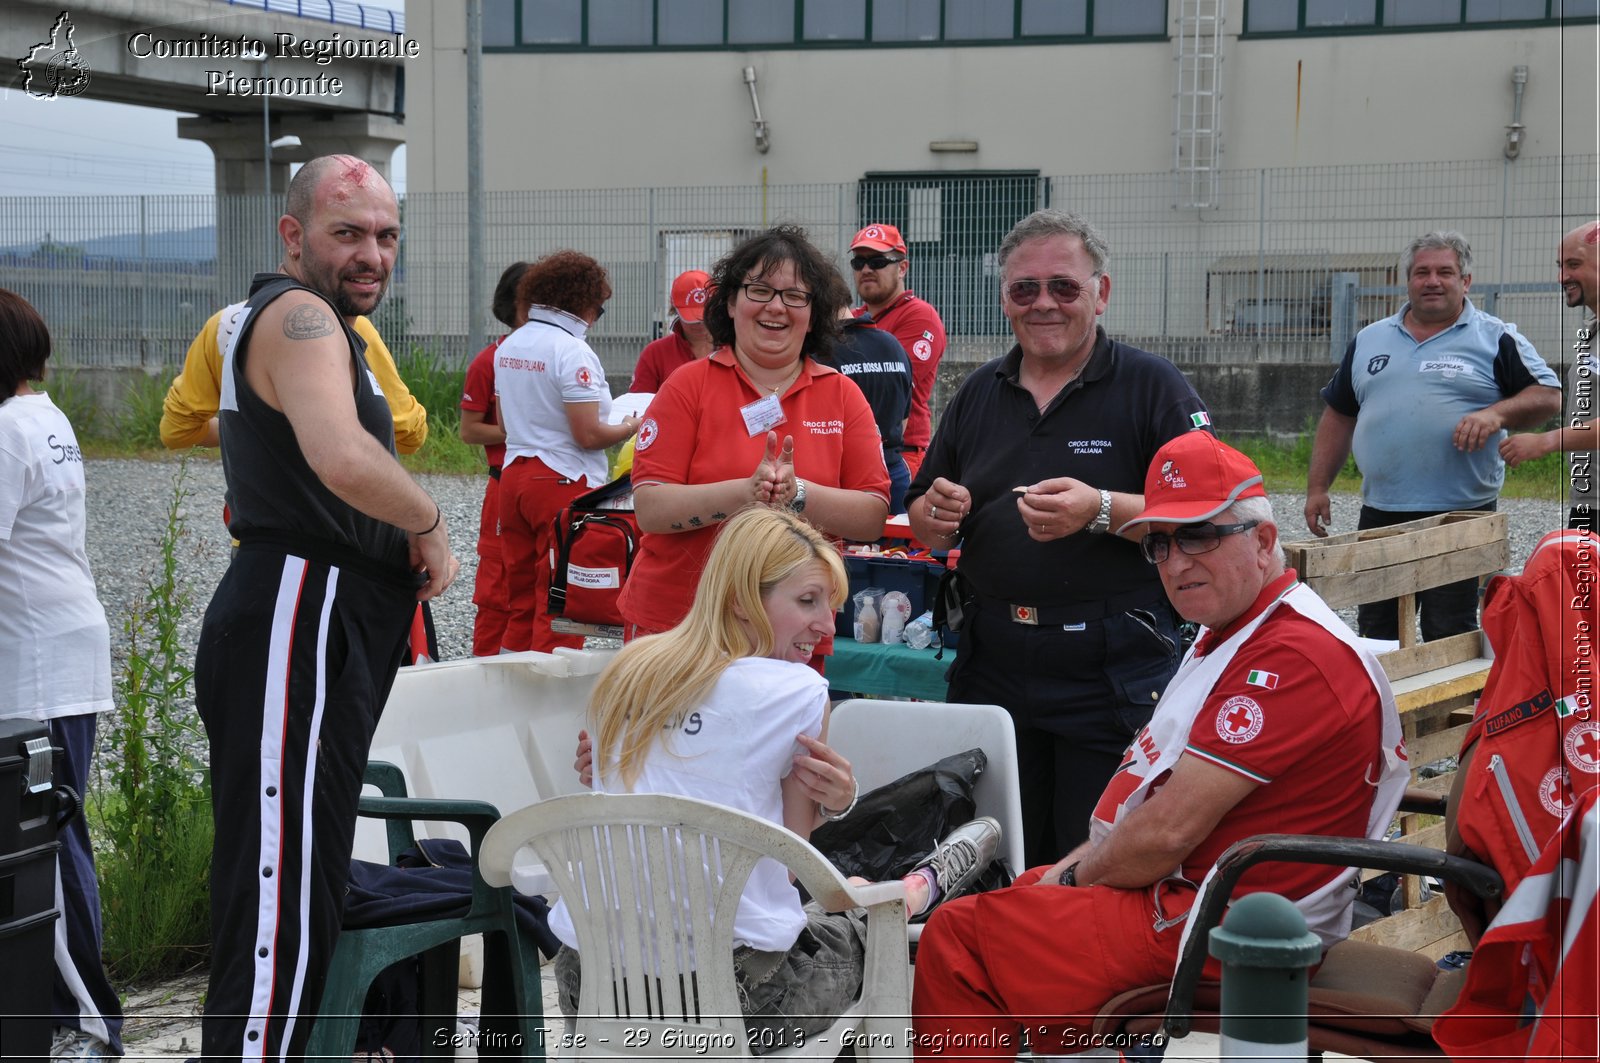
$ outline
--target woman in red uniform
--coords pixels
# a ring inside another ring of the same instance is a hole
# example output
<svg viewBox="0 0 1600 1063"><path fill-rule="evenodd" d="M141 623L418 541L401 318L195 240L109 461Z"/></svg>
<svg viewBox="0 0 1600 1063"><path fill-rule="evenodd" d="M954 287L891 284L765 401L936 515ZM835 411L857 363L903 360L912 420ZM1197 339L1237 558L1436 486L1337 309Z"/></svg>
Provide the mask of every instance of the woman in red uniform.
<svg viewBox="0 0 1600 1063"><path fill-rule="evenodd" d="M837 315L850 296L836 270L796 226L780 226L752 237L715 265L704 319L719 350L672 373L652 402L639 429L633 472L636 511L643 534L640 553L620 599L629 637L668 630L684 618L721 523L750 502L790 507L830 537L862 540L879 538L887 511L889 482L874 417L858 385L810 356L832 344L839 331ZM831 651L831 639L817 654Z"/></svg>
<svg viewBox="0 0 1600 1063"><path fill-rule="evenodd" d="M607 481L606 448L632 437L639 423L633 416L610 424L611 397L599 359L584 339L612 293L605 270L590 255L560 250L531 264L518 284L517 303L526 311L527 322L500 343L495 355L494 376L498 410L507 440L501 477L501 536L510 612L501 646L508 651L582 646L582 638L552 632L546 602L550 578L552 522L571 499Z"/></svg>

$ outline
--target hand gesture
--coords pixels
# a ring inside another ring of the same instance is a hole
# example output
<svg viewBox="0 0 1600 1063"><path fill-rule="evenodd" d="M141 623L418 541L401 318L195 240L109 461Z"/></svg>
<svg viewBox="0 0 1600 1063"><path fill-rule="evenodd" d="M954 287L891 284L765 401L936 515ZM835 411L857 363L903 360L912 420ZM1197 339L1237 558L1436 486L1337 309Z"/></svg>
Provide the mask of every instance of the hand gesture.
<svg viewBox="0 0 1600 1063"><path fill-rule="evenodd" d="M1509 436L1500 443L1499 450L1500 457L1511 467L1515 467L1526 461L1532 460L1551 452L1552 448L1547 445L1545 433L1527 433Z"/></svg>
<svg viewBox="0 0 1600 1063"><path fill-rule="evenodd" d="M1331 523L1331 500L1327 491L1308 493L1307 500L1304 510L1304 515L1308 529L1317 537L1327 537Z"/></svg>
<svg viewBox="0 0 1600 1063"><path fill-rule="evenodd" d="M1017 498L1017 507L1032 539L1042 542L1053 541L1074 534L1088 526L1099 514L1100 500L1099 490L1070 476L1044 480L1027 487Z"/></svg>
<svg viewBox="0 0 1600 1063"><path fill-rule="evenodd" d="M779 464L781 456L776 431L768 431L766 439L764 453L749 481L754 501L761 504L770 505L778 501L780 486Z"/></svg>
<svg viewBox="0 0 1600 1063"><path fill-rule="evenodd" d="M836 811L846 809L857 796L857 786L850 763L828 745L808 735L800 734L796 739L809 752L796 755L793 761L793 775L809 798L824 808Z"/></svg>
<svg viewBox="0 0 1600 1063"><path fill-rule="evenodd" d="M1453 444L1459 451L1472 452L1481 449L1491 437L1505 426L1503 418L1490 408L1469 412L1458 422L1453 435Z"/></svg>

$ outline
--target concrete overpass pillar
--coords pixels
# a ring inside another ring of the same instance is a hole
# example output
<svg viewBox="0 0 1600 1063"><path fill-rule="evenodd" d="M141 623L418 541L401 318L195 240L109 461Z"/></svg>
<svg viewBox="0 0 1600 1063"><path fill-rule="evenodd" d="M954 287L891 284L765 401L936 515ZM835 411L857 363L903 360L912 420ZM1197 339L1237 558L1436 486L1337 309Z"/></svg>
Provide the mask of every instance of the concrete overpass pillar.
<svg viewBox="0 0 1600 1063"><path fill-rule="evenodd" d="M224 302L242 299L252 274L277 267L282 255L277 230L292 164L327 154L348 154L364 160L388 181L393 151L405 141L403 122L391 116L363 113L337 114L273 111L267 133L273 140L290 135L300 138L299 146L272 149L270 167L271 195L267 195L268 167L262 117L240 115L185 117L178 120L179 137L202 141L211 148L215 161L216 216L219 290Z"/></svg>

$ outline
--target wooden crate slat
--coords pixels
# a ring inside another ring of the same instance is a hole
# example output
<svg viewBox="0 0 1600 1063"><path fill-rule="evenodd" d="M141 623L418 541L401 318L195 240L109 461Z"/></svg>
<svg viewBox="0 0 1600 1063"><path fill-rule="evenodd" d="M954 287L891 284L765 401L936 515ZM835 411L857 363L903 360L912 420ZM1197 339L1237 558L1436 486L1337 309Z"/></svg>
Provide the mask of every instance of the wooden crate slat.
<svg viewBox="0 0 1600 1063"><path fill-rule="evenodd" d="M1509 562L1509 543L1503 538L1494 542L1465 548L1446 554L1421 558L1387 566L1345 571L1303 580L1331 607L1336 609L1379 601L1399 595L1433 588L1501 571Z"/></svg>
<svg viewBox="0 0 1600 1063"><path fill-rule="evenodd" d="M1454 756L1459 753L1462 741L1467 731L1467 725L1458 725L1431 734L1420 736L1412 743L1408 743L1407 754L1413 767L1417 769L1446 757Z"/></svg>
<svg viewBox="0 0 1600 1063"><path fill-rule="evenodd" d="M1309 584L1318 578L1364 569L1381 569L1490 544L1507 538L1508 518L1504 513L1463 512L1440 515L1392 526L1285 544L1285 550L1291 564Z"/></svg>
<svg viewBox="0 0 1600 1063"><path fill-rule="evenodd" d="M1364 941L1412 951L1422 951L1460 932L1461 926L1442 895L1436 895L1424 904L1403 911L1356 929L1350 935L1351 939Z"/></svg>
<svg viewBox="0 0 1600 1063"><path fill-rule="evenodd" d="M1436 669L1486 657L1482 631L1474 630L1439 640L1381 654L1377 659L1392 683Z"/></svg>
<svg viewBox="0 0 1600 1063"><path fill-rule="evenodd" d="M1392 685L1398 710L1402 715L1415 714L1429 708L1443 708L1443 702L1458 699L1469 699L1481 693L1487 678L1491 661L1480 661L1456 665L1417 677L1410 677ZM1418 682L1429 676L1435 676L1432 682ZM1453 711L1456 706L1450 706L1448 711Z"/></svg>
<svg viewBox="0 0 1600 1063"><path fill-rule="evenodd" d="M1445 823L1441 821L1410 833L1404 833L1399 840L1412 844L1442 850L1445 837Z"/></svg>

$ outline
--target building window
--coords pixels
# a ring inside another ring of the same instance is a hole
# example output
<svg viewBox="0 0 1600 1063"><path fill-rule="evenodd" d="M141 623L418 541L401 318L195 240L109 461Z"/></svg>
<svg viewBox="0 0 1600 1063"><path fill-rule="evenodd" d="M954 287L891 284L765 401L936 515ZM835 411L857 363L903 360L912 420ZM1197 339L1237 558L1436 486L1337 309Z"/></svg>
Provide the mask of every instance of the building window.
<svg viewBox="0 0 1600 1063"><path fill-rule="evenodd" d="M866 7L858 0L805 0L804 11L803 38L808 41L860 41L866 38Z"/></svg>
<svg viewBox="0 0 1600 1063"><path fill-rule="evenodd" d="M1021 16L1021 32L1023 36L1059 36L1082 35L1087 32L1087 0L1023 0ZM1102 10L1113 5L1101 4Z"/></svg>
<svg viewBox="0 0 1600 1063"><path fill-rule="evenodd" d="M794 40L794 0L738 0L728 6L728 43L788 43Z"/></svg>
<svg viewBox="0 0 1600 1063"><path fill-rule="evenodd" d="M653 43L654 33L652 0L589 0L588 13L588 43L595 46L647 46Z"/></svg>
<svg viewBox="0 0 1600 1063"><path fill-rule="evenodd" d="M1245 0L1245 34L1270 34L1374 29L1380 26L1406 29L1482 26L1511 22L1555 22L1562 19L1594 19L1600 10L1600 0Z"/></svg>
<svg viewBox="0 0 1600 1063"><path fill-rule="evenodd" d="M723 40L723 0L658 0L658 23L659 43L665 45L696 45L721 44Z"/></svg>
<svg viewBox="0 0 1600 1063"><path fill-rule="evenodd" d="M938 41L940 37L940 0L875 0L872 13L872 37L874 41Z"/></svg>
<svg viewBox="0 0 1600 1063"><path fill-rule="evenodd" d="M522 42L529 44L549 44L576 45L582 43L582 0L522 0Z"/></svg>
<svg viewBox="0 0 1600 1063"><path fill-rule="evenodd" d="M962 44L1027 43L1108 37L1166 37L1168 0L485 0L485 45L494 48L560 49L575 48L623 49L660 47L703 48L763 46L782 47L840 44L948 42ZM1293 8L1302 0L1287 0Z"/></svg>

